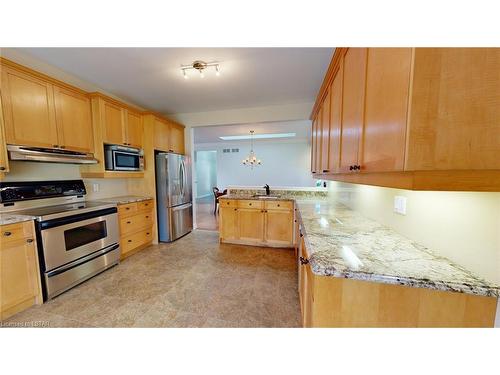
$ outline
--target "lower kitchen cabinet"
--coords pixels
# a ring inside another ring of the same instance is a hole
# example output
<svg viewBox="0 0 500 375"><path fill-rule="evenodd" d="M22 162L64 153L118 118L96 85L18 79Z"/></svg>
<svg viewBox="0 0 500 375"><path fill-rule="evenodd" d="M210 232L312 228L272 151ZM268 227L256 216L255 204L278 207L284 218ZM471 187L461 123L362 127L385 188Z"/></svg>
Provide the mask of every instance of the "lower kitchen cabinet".
<svg viewBox="0 0 500 375"><path fill-rule="evenodd" d="M298 285L303 327L494 327L497 299L494 297L488 297L452 292L365 281L338 277L315 275L312 271L309 262L309 255L306 243L302 236L299 248L298 271Z"/></svg>
<svg viewBox="0 0 500 375"><path fill-rule="evenodd" d="M41 304L43 300L41 291L40 278L33 221L18 223L0 226L1 233L0 236L0 320L5 319L36 304Z"/></svg>
<svg viewBox="0 0 500 375"><path fill-rule="evenodd" d="M118 209L120 228L120 232L121 260L143 249L151 244L153 239L153 200L148 200L144 201L118 205Z"/></svg>
<svg viewBox="0 0 500 375"><path fill-rule="evenodd" d="M282 247L294 247L294 203L291 201L277 201L241 200L221 199L220 208L220 218L219 225L221 242L245 244L259 246Z"/></svg>

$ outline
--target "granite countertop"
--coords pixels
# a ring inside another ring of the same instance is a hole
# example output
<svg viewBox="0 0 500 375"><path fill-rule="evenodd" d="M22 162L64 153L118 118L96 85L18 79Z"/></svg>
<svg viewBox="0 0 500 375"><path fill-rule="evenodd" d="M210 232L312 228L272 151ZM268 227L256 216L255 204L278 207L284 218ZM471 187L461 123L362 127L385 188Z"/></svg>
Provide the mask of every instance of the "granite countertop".
<svg viewBox="0 0 500 375"><path fill-rule="evenodd" d="M113 197L105 198L97 200L97 201L101 202L105 202L119 204L125 204L139 202L147 200L153 199L152 197L144 196L116 196L118 197Z"/></svg>
<svg viewBox="0 0 500 375"><path fill-rule="evenodd" d="M254 196L251 194L228 194L226 195L220 196L219 199L241 200L257 200L264 201L268 200L275 201L293 201L294 199L290 197L282 196L278 196L270 198L261 198Z"/></svg>
<svg viewBox="0 0 500 375"><path fill-rule="evenodd" d="M325 200L308 201L298 200L296 201L308 252L309 261L314 274L417 287L495 297L500 297L500 287L480 278L448 259L436 254L431 250L401 235L389 228L365 217L343 205Z"/></svg>
<svg viewBox="0 0 500 375"><path fill-rule="evenodd" d="M5 225L17 223L21 222L34 220L35 218L34 216L26 215L3 213L4 214L0 214L0 225Z"/></svg>

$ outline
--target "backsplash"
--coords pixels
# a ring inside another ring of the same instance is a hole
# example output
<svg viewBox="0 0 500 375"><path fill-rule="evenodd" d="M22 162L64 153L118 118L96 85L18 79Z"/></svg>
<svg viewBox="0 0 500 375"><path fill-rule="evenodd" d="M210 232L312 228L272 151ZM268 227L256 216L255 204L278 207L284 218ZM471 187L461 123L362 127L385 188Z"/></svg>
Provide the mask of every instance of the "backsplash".
<svg viewBox="0 0 500 375"><path fill-rule="evenodd" d="M280 188L274 189L270 188L270 195L278 195L282 198L291 198L299 200L316 199L326 199L328 196L328 190L314 190L311 188L305 188L302 190L299 188L293 188L289 189L285 188ZM240 195L244 195L265 194L265 189L261 188L233 187L228 188L228 194Z"/></svg>
<svg viewBox="0 0 500 375"><path fill-rule="evenodd" d="M5 176L4 181L35 181L66 180L81 179L79 165L67 164L46 163L19 161L10 161L9 164L10 169L9 173ZM86 198L89 200L100 199L115 196L128 195L128 184L126 179L84 179L87 194ZM99 186L99 191L94 193L92 184L96 182Z"/></svg>

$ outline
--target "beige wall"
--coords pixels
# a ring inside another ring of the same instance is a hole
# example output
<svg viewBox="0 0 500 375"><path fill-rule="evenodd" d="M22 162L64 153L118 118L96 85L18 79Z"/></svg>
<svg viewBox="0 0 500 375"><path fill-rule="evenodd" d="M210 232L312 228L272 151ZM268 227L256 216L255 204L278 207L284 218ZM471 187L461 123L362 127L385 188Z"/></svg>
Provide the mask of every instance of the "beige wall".
<svg viewBox="0 0 500 375"><path fill-rule="evenodd" d="M334 182L329 182L329 199L340 201L365 216L387 225L403 235L425 246L465 267L477 275L500 284L500 193L412 191ZM393 202L396 195L407 197L407 214L404 216L393 212Z"/></svg>
<svg viewBox="0 0 500 375"><path fill-rule="evenodd" d="M19 161L9 161L10 171L6 176L4 181L31 181L62 180L81 179L79 170L79 166L68 164L42 163ZM89 200L105 198L115 196L128 195L128 186L127 179L83 179L87 190L87 199ZM99 192L93 192L92 183L99 183Z"/></svg>

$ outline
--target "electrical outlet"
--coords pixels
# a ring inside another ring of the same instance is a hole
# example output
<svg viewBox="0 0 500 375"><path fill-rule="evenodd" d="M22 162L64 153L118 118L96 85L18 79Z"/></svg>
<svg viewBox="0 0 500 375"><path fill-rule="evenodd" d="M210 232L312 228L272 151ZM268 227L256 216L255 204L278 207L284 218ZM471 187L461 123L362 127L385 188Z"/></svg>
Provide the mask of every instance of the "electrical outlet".
<svg viewBox="0 0 500 375"><path fill-rule="evenodd" d="M93 185L92 183L92 188L93 192L98 192L99 190L99 185L98 183L94 183Z"/></svg>
<svg viewBox="0 0 500 375"><path fill-rule="evenodd" d="M406 215L406 212L407 198L403 196L395 196L394 199L394 212L402 215Z"/></svg>

